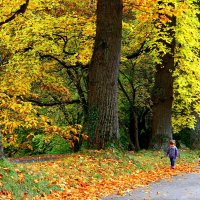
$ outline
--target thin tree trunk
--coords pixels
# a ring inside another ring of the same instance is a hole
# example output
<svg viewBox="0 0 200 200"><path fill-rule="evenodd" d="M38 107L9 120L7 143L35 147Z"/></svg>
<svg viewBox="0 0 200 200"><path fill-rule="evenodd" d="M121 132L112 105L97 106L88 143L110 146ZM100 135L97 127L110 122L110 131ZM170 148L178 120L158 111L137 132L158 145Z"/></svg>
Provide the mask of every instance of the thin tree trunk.
<svg viewBox="0 0 200 200"><path fill-rule="evenodd" d="M131 108L130 112L129 133L131 142L134 146L134 149L130 149L132 150L136 150L136 151L140 150L139 140L138 133L138 118L133 108L132 110ZM130 147L133 145L129 145Z"/></svg>
<svg viewBox="0 0 200 200"><path fill-rule="evenodd" d="M151 122L152 118L150 113L150 109L148 108L144 108L144 110L140 112L140 114L138 116L138 130L139 140L140 148L141 148L144 149L142 148L148 149L149 147L151 136L152 123Z"/></svg>
<svg viewBox="0 0 200 200"><path fill-rule="evenodd" d="M121 41L122 21L122 0L98 0L97 5L97 22L96 35L93 54L89 70L88 97L89 113L87 127L89 134L89 146L92 148L98 148L96 149L106 148L108 144L114 144L117 142L119 135L117 103L117 90L118 70L120 58Z"/></svg>

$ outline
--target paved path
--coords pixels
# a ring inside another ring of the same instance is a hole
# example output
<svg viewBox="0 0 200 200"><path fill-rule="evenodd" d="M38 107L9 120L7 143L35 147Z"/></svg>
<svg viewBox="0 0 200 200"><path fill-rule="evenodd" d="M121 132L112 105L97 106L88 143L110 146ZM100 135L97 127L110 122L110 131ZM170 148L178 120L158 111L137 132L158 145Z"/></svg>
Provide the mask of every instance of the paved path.
<svg viewBox="0 0 200 200"><path fill-rule="evenodd" d="M103 198L102 200L155 200L200 200L200 173L190 173L192 174L187 174L176 176L171 179L167 180L160 180L162 181L152 183L147 186L138 188L129 193L125 196L124 197L115 195L108 197Z"/></svg>
<svg viewBox="0 0 200 200"><path fill-rule="evenodd" d="M56 155L48 155L32 156L26 156L18 158L8 158L7 157L8 161L15 163L30 163L37 162L52 161L58 160L66 157L67 154L58 154Z"/></svg>

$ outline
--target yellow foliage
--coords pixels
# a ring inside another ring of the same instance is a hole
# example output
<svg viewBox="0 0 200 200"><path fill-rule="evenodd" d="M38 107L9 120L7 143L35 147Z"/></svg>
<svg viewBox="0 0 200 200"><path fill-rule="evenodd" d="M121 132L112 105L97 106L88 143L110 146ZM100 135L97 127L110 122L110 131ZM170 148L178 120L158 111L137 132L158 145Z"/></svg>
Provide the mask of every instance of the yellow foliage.
<svg viewBox="0 0 200 200"><path fill-rule="evenodd" d="M30 129L42 128L47 134L60 134L68 140L77 140L81 135L83 139L87 139L78 125L61 128L57 126L46 116L42 115L38 116L39 109L41 108L30 102L26 98L36 100L43 94L56 94L59 101L67 101L71 99L70 89L66 87L67 85L65 70L69 67L73 67L78 63L85 65L89 63L91 58L95 34L95 5L91 5L88 0L79 1L71 0L64 1L60 0L31 0L27 9L23 15L19 15L13 20L0 27L0 55L4 61L0 65L0 108L1 110L0 121L3 128L2 133L7 134L14 133L17 128L22 127ZM170 21L170 16L175 15L177 18L177 26L175 27L177 44L181 44L181 48L177 48L175 58L178 66L174 74L175 79L174 90L174 111L179 114L174 116L174 127L181 124L184 126L189 123L190 128L194 126L195 120L192 116L192 110L200 114L199 98L200 94L200 87L199 80L200 76L199 65L199 58L197 54L199 51L199 32L195 9L189 0L183 2L164 0L161 8L157 4L158 0L134 1L136 0L124 0L124 10L125 16L123 26L122 63L127 62L126 55L139 48L144 41L151 50L150 56L143 55L137 59L137 63L142 63L151 57L153 63L159 63L158 55L165 54L170 50L165 46L160 44L157 40L164 39L168 44L171 39L169 35L161 34L158 27L166 24ZM4 21L16 11L26 1L22 0L0 0L0 22ZM165 5L170 2L174 3L174 8ZM11 141L17 141L13 137ZM184 113L184 117L179 118ZM134 16L136 20L132 20Z"/></svg>
<svg viewBox="0 0 200 200"><path fill-rule="evenodd" d="M2 47L0 54L9 61L1 64L1 74L0 79L1 83L0 94L0 106L2 110L0 119L3 129L2 133L7 134L13 134L17 128L22 127L26 129L33 129L42 128L47 133L61 133L61 128L49 123L48 117L42 115L36 116L40 108L32 103L25 100L28 98L33 99L37 99L41 92L38 92L38 84L43 93L57 94L60 101L66 101L70 100L70 95L69 91L66 87L66 82L65 78L55 71L62 70L62 66L54 59L49 59L48 54L60 60L68 66L73 66L78 62L86 65L90 60L95 32L95 24L94 9L88 11L84 13L80 9L85 9L84 4L87 5L89 1L86 1L81 5L77 2L68 1L64 2L60 0L34 0L29 2L28 8L23 15L19 15L13 20L0 27L0 48ZM0 22L4 21L14 13L26 1L22 0L14 1L5 0L0 2ZM76 135L76 129L70 130ZM69 133L69 129L66 134L66 139ZM13 138L11 143L16 140Z"/></svg>

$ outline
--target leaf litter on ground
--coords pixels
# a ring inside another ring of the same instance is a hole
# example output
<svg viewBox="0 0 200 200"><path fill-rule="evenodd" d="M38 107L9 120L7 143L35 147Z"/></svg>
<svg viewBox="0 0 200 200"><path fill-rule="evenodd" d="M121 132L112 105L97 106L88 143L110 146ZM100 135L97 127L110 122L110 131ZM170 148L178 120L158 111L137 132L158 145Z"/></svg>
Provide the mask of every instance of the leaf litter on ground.
<svg viewBox="0 0 200 200"><path fill-rule="evenodd" d="M139 186L144 186L151 182L152 182L162 179L168 179L173 176L183 173L188 173L198 171L196 167L198 164L196 160L197 153L187 150L181 152L181 159L177 159L175 170L171 170L169 166L169 159L160 159L163 153L160 151L148 151L144 150L137 153L129 152L123 152L112 149L107 150L86 150L78 153L70 154L59 157L59 160L55 160L44 162L39 162L23 164L17 164L18 167L23 167L30 175L44 174L43 178L49 183L49 187L54 185L62 189L60 190L51 190L51 194L36 195L33 199L37 200L42 199L77 199L82 200L99 199L104 196L107 196L111 194L115 194L124 195L127 190L133 189ZM27 194L25 199L28 199Z"/></svg>

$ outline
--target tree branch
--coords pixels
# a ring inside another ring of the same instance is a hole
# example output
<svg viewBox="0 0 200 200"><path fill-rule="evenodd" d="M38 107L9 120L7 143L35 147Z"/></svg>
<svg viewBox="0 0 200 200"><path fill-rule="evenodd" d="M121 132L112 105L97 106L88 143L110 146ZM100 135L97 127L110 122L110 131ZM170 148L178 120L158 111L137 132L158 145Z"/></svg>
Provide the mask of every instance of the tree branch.
<svg viewBox="0 0 200 200"><path fill-rule="evenodd" d="M83 68L85 69L88 68L88 65L84 65L78 62L77 61L76 65L67 65L66 62L63 61L52 55L48 54L46 55L41 55L39 56L43 59L44 58L49 58L55 60L61 65L63 66L61 67L68 69Z"/></svg>
<svg viewBox="0 0 200 200"><path fill-rule="evenodd" d="M0 26L2 26L2 25L7 23L11 21L16 18L17 15L21 13L21 14L25 13L26 10L28 6L29 2L29 0L26 0L26 2L20 6L20 7L17 11L16 10L14 14L4 21L2 22L0 22Z"/></svg>
<svg viewBox="0 0 200 200"><path fill-rule="evenodd" d="M52 106L65 105L76 104L80 103L80 100L76 99L78 100L74 100L59 102L58 101L52 102L46 102L46 103L36 99L33 99L24 97L22 98L23 97L18 97L20 100L30 102L35 104L39 106L50 106L48 107Z"/></svg>
<svg viewBox="0 0 200 200"><path fill-rule="evenodd" d="M143 49L146 43L146 41L144 41L139 49L135 52L131 54L126 56L127 59L132 59L136 58L141 55L142 52L149 52L150 51L148 47L145 49Z"/></svg>
<svg viewBox="0 0 200 200"><path fill-rule="evenodd" d="M131 106L132 104L132 102L127 92L123 86L123 85L120 80L119 78L118 81L118 82L121 89L128 101Z"/></svg>
<svg viewBox="0 0 200 200"><path fill-rule="evenodd" d="M52 35L58 36L57 37L62 39L64 43L63 46L63 53L65 53L67 55L74 55L77 53L75 52L70 52L66 51L67 44L70 39L74 37L73 35L71 38L69 38L66 36L59 34L55 33L55 34Z"/></svg>

